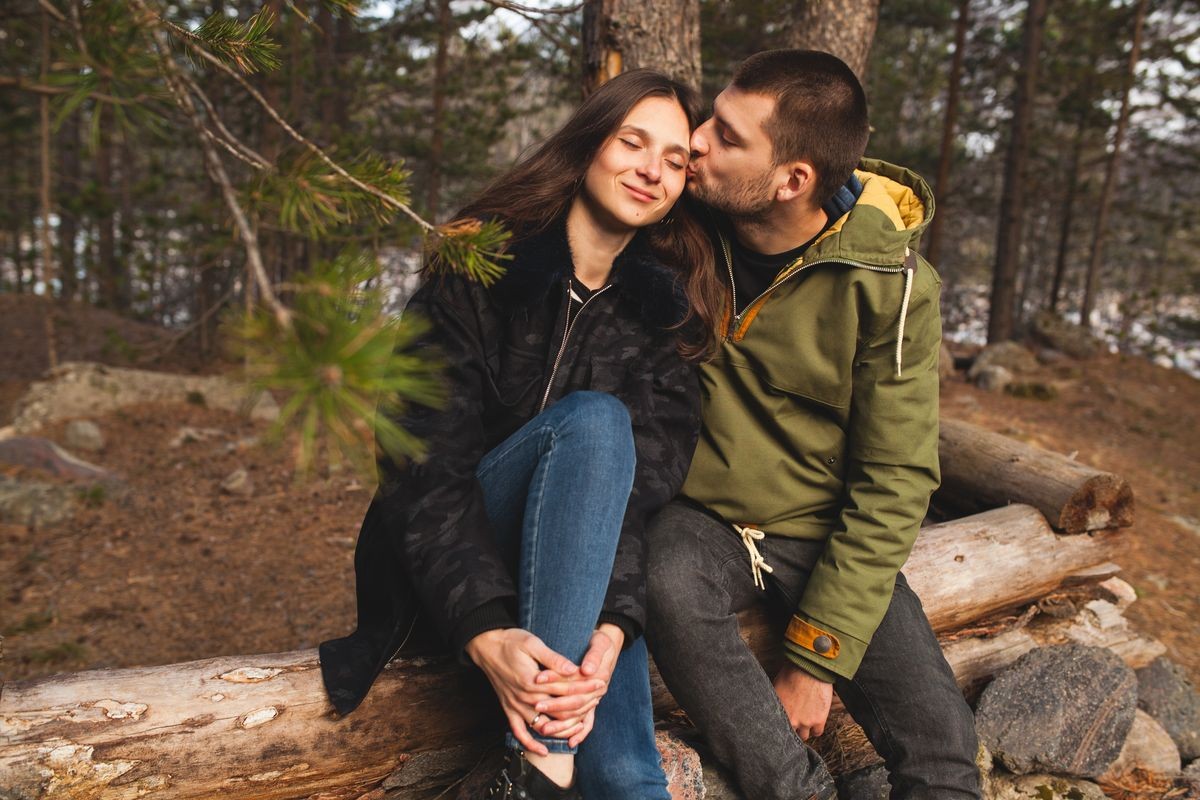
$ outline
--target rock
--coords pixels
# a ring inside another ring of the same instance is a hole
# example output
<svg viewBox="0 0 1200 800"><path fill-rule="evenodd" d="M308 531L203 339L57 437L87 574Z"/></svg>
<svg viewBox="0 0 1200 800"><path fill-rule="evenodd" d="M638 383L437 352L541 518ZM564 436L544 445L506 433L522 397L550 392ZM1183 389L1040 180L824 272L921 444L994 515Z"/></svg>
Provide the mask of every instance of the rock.
<svg viewBox="0 0 1200 800"><path fill-rule="evenodd" d="M35 528L59 523L71 518L75 510L74 492L68 488L41 483L23 482L0 475L0 521L19 524Z"/></svg>
<svg viewBox="0 0 1200 800"><path fill-rule="evenodd" d="M98 451L103 449L105 445L105 439L98 425L89 420L74 420L67 424L65 432L65 444L69 447L77 450Z"/></svg>
<svg viewBox="0 0 1200 800"><path fill-rule="evenodd" d="M202 403L206 406L246 414L255 420L274 421L280 415L278 406L269 394L253 395L244 384L221 376L193 376L111 367L89 362L65 362L51 372L47 380L34 383L14 407L13 432L20 434L35 432L43 425L60 420L101 415L131 404L149 402Z"/></svg>
<svg viewBox="0 0 1200 800"><path fill-rule="evenodd" d="M988 392L1002 392L1013 382L1013 375L1010 370L1002 366L995 365L985 367L980 370L972 369L973 379L978 387Z"/></svg>
<svg viewBox="0 0 1200 800"><path fill-rule="evenodd" d="M1039 363L1050 366L1060 365L1068 361L1069 357L1061 351L1050 348L1042 348L1037 352L1036 357Z"/></svg>
<svg viewBox="0 0 1200 800"><path fill-rule="evenodd" d="M988 367L996 366L1003 367L1015 375L1019 375L1035 371L1038 367L1037 360L1030 351L1023 346L1013 341L1005 341L989 345L982 350L968 372L968 377L972 380L976 380L978 372Z"/></svg>
<svg viewBox="0 0 1200 800"><path fill-rule="evenodd" d="M178 448L185 444L203 441L223 435L223 430L212 428L197 428L185 426L180 428L176 434L168 443L168 447L173 448Z"/></svg>
<svg viewBox="0 0 1200 800"><path fill-rule="evenodd" d="M1015 776L996 772L985 783L984 800L1108 800L1103 791L1097 784L1085 780L1068 778L1056 775L1040 774Z"/></svg>
<svg viewBox="0 0 1200 800"><path fill-rule="evenodd" d="M1076 359L1086 359L1095 355L1100 350L1100 343L1085 328L1066 321L1047 311L1042 311L1035 316L1031 330L1034 337L1051 348Z"/></svg>
<svg viewBox="0 0 1200 800"><path fill-rule="evenodd" d="M37 437L16 436L0 440L0 464L35 468L54 475L85 480L107 480L116 478L113 474L100 467L77 458L48 439Z"/></svg>
<svg viewBox="0 0 1200 800"><path fill-rule="evenodd" d="M1181 800L1195 800L1200 797L1200 760L1195 760L1176 776L1174 782L1177 789L1184 790L1180 796Z"/></svg>
<svg viewBox="0 0 1200 800"><path fill-rule="evenodd" d="M837 780L838 800L888 800L891 789L886 768L881 763L841 775Z"/></svg>
<svg viewBox="0 0 1200 800"><path fill-rule="evenodd" d="M238 468L231 473L221 482L220 487L221 491L230 494L242 496L250 496L253 492L253 487L249 476L246 470L242 468Z"/></svg>
<svg viewBox="0 0 1200 800"><path fill-rule="evenodd" d="M1138 709L1130 732L1118 757L1100 779L1106 782L1113 782L1121 776L1136 769L1163 775L1173 775L1181 771L1181 762L1178 748L1166 730L1145 711Z"/></svg>
<svg viewBox="0 0 1200 800"><path fill-rule="evenodd" d="M663 750L664 733L697 756L701 767L703 787L702 794L683 795L684 790L691 791L691 785L683 780L685 773L676 771L677 778L669 781L668 789L674 800L684 797L702 797L706 800L748 800L740 791L734 775L715 759L704 740L695 729L684 726L671 728L667 731L656 731L656 737L664 762L664 768L667 769L668 753Z"/></svg>
<svg viewBox="0 0 1200 800"><path fill-rule="evenodd" d="M1138 706L1161 724L1177 746L1182 760L1188 762L1200 757L1200 696L1181 668L1164 657L1160 657L1149 665L1137 671L1138 691Z"/></svg>
<svg viewBox="0 0 1200 800"><path fill-rule="evenodd" d="M1039 381L1029 381L1027 382L1011 382L1004 387L1004 391L1011 396L1047 401L1057 399L1059 390L1052 384Z"/></svg>
<svg viewBox="0 0 1200 800"><path fill-rule="evenodd" d="M997 675L980 697L975 720L981 741L1009 771L1020 774L1043 772L1090 778L1101 775L1119 754L1134 720L1137 702L1137 680L1132 670L1114 653L1103 648L1074 644L1035 648Z"/></svg>
<svg viewBox="0 0 1200 800"><path fill-rule="evenodd" d="M706 797L704 772L698 753L678 737L667 731L656 731L656 741L662 760L662 765L667 778L669 792L673 800L701 800Z"/></svg>
<svg viewBox="0 0 1200 800"><path fill-rule="evenodd" d="M953 376L955 371L955 360L944 340L940 346L938 368L939 380L944 381Z"/></svg>

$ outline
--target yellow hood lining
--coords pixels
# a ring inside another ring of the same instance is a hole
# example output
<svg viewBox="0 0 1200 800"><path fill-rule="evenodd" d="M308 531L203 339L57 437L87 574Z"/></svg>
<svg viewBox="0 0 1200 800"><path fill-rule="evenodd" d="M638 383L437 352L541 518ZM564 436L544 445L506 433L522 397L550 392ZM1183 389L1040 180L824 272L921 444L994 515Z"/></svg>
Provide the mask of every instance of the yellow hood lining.
<svg viewBox="0 0 1200 800"><path fill-rule="evenodd" d="M915 228L925 220L925 206L915 192L906 185L882 175L856 169L854 173L863 185L863 190L855 206L868 206L878 209L891 221L897 231ZM853 209L852 208L825 231L815 244L840 231Z"/></svg>

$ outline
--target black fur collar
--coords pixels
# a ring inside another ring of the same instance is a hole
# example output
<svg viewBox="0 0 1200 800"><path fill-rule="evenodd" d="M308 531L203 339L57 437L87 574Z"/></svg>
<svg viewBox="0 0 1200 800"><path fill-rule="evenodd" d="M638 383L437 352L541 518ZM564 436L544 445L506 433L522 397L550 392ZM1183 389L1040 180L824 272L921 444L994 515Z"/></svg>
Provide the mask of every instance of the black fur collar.
<svg viewBox="0 0 1200 800"><path fill-rule="evenodd" d="M505 262L505 274L490 288L490 293L500 307L510 311L534 306L542 302L552 288L561 286L563 280L573 273L574 267L567 239L565 217L540 233L523 238L509 247L509 252L513 257ZM643 322L653 329L664 329L678 323L686 314L686 298L682 289L682 277L663 266L650 250L647 233L644 229L638 232L614 262L611 281L622 300L637 309Z"/></svg>

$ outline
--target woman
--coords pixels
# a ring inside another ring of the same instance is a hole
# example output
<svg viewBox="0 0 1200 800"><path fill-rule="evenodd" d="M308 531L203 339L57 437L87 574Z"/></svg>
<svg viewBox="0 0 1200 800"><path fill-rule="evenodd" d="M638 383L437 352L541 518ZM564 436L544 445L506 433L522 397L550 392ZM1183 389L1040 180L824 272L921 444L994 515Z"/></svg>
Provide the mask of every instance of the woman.
<svg viewBox="0 0 1200 800"><path fill-rule="evenodd" d="M443 352L448 401L444 409L414 408L399 422L427 444L426 458L402 465L381 457L381 485L363 523L355 558L359 622L355 634L320 646L324 680L337 710L344 715L357 706L388 659L417 638L418 620L487 675L510 726L508 763L491 789L498 796L577 798L573 759L581 742L591 762L603 765L629 748L654 748L652 720L608 720L597 706L606 692L630 692L649 710L647 656L640 634L644 623L643 531L646 519L677 492L685 476L699 427L699 397L693 361L707 350L719 290L706 234L681 204L691 129L699 122L694 92L652 71L620 75L592 94L560 130L459 213L458 219L500 219L513 233L505 275L490 289L449 274L426 282L407 307L431 322L426 344ZM602 768L582 771L584 793L596 800L604 795ZM644 777L642 797L667 797L661 769Z"/></svg>

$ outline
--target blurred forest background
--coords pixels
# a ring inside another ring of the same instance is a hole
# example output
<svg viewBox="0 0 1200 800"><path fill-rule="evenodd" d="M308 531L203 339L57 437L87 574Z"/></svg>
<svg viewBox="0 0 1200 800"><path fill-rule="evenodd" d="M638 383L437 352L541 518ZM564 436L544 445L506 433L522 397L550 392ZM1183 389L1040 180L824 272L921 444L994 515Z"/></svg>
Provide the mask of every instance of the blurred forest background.
<svg viewBox="0 0 1200 800"><path fill-rule="evenodd" d="M1200 93L1200 6L1193 0L891 0L835 4L846 43L819 36L799 4L782 0L676 0L636 6L611 0L569 6L468 0L372 3L355 9L345 0L314 2L10 0L0 14L0 292L52 294L181 330L203 354L215 350L221 309L256 303L256 293L288 295L316 264L349 252L379 265L390 308L410 289L428 227L380 198L358 193L316 154L311 142L364 183L389 193L430 224L443 221L475 190L561 121L605 68L603 24L647 29L676 48L641 43L643 61L697 80L711 101L740 59L757 50L806 42L832 48L859 69L869 93L874 131L868 154L911 167L935 186L939 213L923 245L944 276L948 336L963 343L1015 338L1046 308L1077 322L1083 310L1094 332L1116 345L1197 374L1200 361L1197 293L1200 129L1195 123ZM239 223L204 151L205 138L220 160L245 220ZM255 230L264 280L244 280L252 264L239 224ZM268 105L299 134L293 137L274 121ZM188 36L218 57L205 61Z"/></svg>

